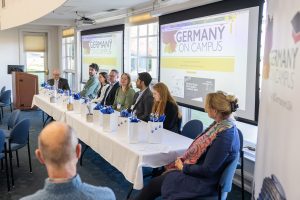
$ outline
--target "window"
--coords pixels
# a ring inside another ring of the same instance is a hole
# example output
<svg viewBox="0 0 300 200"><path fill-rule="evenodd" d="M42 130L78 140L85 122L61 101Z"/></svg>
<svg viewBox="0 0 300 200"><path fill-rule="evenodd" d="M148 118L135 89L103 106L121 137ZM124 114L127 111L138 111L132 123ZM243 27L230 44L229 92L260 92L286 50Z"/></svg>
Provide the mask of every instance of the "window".
<svg viewBox="0 0 300 200"><path fill-rule="evenodd" d="M63 31L62 46L62 65L64 76L68 81L70 87L74 92L76 86L75 85L75 76L76 72L75 63L75 44L74 29L67 29Z"/></svg>
<svg viewBox="0 0 300 200"><path fill-rule="evenodd" d="M214 120L210 118L206 112L198 111L199 110L190 109L191 111L191 120L196 119L200 120L203 123L204 127L208 127L213 121Z"/></svg>
<svg viewBox="0 0 300 200"><path fill-rule="evenodd" d="M47 33L31 33L27 32L29 33L24 33L23 39L25 58L26 67L26 71L31 74L37 75L40 84L44 82L45 80L45 70L47 67L47 59L46 55L47 49Z"/></svg>
<svg viewBox="0 0 300 200"><path fill-rule="evenodd" d="M127 71L134 77L141 72L149 72L154 79L158 79L158 23L156 22L147 24L132 26L129 29L129 66L126 71Z"/></svg>

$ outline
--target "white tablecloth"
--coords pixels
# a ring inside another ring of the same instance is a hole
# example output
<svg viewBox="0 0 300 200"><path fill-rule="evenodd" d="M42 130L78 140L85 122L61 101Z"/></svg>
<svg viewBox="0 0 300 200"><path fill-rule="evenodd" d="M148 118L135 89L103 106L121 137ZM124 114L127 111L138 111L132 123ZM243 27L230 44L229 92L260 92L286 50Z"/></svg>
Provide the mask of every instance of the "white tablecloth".
<svg viewBox="0 0 300 200"><path fill-rule="evenodd" d="M141 189L143 186L143 178L142 167L154 167L152 168L163 166L173 161L185 151L193 140L172 132L165 130L163 132L162 142L159 144L150 144L146 142L147 132L147 123L142 122L143 130L145 130L142 134L141 142L137 144L130 144L127 140L127 131L124 130L110 133L104 132L100 126L97 126L92 123L88 123L80 114L76 114L72 111L70 112L62 109L55 104L51 103L44 98L36 94L33 99L33 104L37 106L48 114L54 117L60 121L64 121L76 131L78 138L91 147L94 151L98 153L112 165L118 169L125 177L129 182L133 183L133 189Z"/></svg>
<svg viewBox="0 0 300 200"><path fill-rule="evenodd" d="M68 109L64 108L56 103L50 103L50 97L48 96L39 95L35 95L32 102L32 108L35 104L38 107L50 116L53 117L54 120L64 122L66 121L65 116L65 114L67 110Z"/></svg>

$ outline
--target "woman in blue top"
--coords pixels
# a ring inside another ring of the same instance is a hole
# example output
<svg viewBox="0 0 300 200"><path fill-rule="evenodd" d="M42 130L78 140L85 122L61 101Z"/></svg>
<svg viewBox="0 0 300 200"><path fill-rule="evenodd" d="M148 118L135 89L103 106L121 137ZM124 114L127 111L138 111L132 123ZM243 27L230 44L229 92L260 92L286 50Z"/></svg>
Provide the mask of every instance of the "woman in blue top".
<svg viewBox="0 0 300 200"><path fill-rule="evenodd" d="M151 180L149 184L143 188L141 192L136 199L151 200L161 195L165 200L186 199L191 199L206 196L212 196L217 195L217 190L218 182L225 167L239 155L239 138L237 129L234 121L231 117L231 113L238 109L237 98L220 91L218 92L208 94L205 101L205 110L210 118L214 119L214 122L207 128L203 134L197 137L186 151L183 156L177 158L177 160L165 167L166 171L163 175L157 177Z"/></svg>

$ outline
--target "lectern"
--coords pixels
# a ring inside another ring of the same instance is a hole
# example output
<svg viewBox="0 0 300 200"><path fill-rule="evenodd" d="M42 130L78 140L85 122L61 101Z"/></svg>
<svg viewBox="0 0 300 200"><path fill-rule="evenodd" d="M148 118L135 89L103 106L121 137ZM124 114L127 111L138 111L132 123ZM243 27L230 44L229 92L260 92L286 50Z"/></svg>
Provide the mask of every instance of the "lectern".
<svg viewBox="0 0 300 200"><path fill-rule="evenodd" d="M12 82L13 102L14 108L22 110L26 110L31 109L32 102L34 94L38 94L38 77L35 75L30 74L22 72L13 72L12 75Z"/></svg>

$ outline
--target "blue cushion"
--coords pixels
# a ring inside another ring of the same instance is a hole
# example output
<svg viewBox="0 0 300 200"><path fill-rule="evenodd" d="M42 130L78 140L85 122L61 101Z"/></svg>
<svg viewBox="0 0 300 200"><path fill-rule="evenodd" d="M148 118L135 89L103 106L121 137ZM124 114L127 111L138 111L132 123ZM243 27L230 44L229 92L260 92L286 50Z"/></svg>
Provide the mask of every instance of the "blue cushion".
<svg viewBox="0 0 300 200"><path fill-rule="evenodd" d="M5 129L0 129L3 131L5 138L9 138L10 136L10 131Z"/></svg>
<svg viewBox="0 0 300 200"><path fill-rule="evenodd" d="M27 145L25 144L21 144L11 143L11 151L14 151L19 149ZM7 147L7 151L9 148L10 147Z"/></svg>

